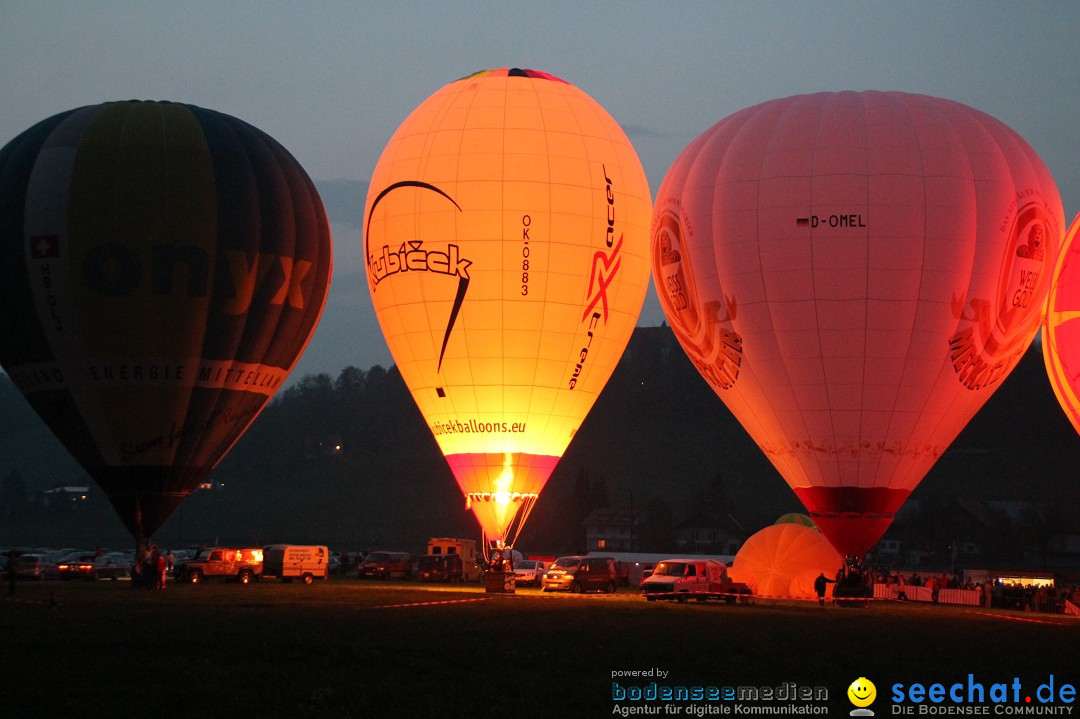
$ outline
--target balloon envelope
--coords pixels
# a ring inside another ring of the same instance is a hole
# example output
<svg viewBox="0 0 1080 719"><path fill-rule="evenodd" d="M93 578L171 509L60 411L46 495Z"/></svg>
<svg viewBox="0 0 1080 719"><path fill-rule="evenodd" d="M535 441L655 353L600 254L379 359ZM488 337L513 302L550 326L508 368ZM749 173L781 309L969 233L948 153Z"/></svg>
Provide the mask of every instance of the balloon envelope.
<svg viewBox="0 0 1080 719"><path fill-rule="evenodd" d="M844 555L863 557L886 529L894 513L957 434L1012 369L1038 329L1063 223L1060 197L1047 169L1021 137L994 118L950 100L893 92L841 92L797 96L763 103L725 118L693 141L673 164L661 186L654 211L652 255L654 277L664 311L688 356L804 503L818 527Z"/></svg>
<svg viewBox="0 0 1080 719"><path fill-rule="evenodd" d="M476 73L443 87L412 112L389 141L373 174L366 206L365 248L369 287L379 323L397 365L487 537L505 539L517 516L520 524L617 363L636 322L648 283L648 238L651 196L639 159L619 125L588 95L560 79L534 70L498 69Z"/></svg>
<svg viewBox="0 0 1080 719"><path fill-rule="evenodd" d="M1074 220L1066 236L1055 271L1044 328L1043 341L1044 358L1051 384L1059 402L1073 426L1080 433L1080 320L1080 244L1076 239L1080 231L1080 214Z"/></svg>
<svg viewBox="0 0 1080 719"><path fill-rule="evenodd" d="M732 577L749 585L756 595L799 598L815 596L813 581L821 573L832 580L843 564L843 559L825 537L815 529L802 524L788 522L768 526L748 538L734 558L731 571Z"/></svg>
<svg viewBox="0 0 1080 719"><path fill-rule="evenodd" d="M802 513L788 513L779 517L773 524L783 524L788 523L799 524L818 530L812 519L808 516Z"/></svg>
<svg viewBox="0 0 1080 719"><path fill-rule="evenodd" d="M195 489L278 389L311 336L325 302L331 265L330 232L316 188L295 159L271 137L241 120L214 111L178 103L127 101L78 108L44 120L12 140L0 153L0 362L35 410L107 494L128 528L139 537L151 536L180 501Z"/></svg>

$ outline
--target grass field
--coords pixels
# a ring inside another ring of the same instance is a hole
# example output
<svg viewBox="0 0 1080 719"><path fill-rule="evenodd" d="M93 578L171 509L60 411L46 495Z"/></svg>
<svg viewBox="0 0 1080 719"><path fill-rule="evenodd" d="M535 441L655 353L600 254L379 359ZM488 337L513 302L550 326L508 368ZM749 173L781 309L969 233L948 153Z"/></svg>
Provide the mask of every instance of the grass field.
<svg viewBox="0 0 1080 719"><path fill-rule="evenodd" d="M612 684L645 686L651 681L674 686L777 686L787 683L828 689L830 715L848 716L847 686L860 675L878 685L877 716L888 715L892 683L966 682L969 673L986 685L1019 679L1028 692L1054 675L1056 683L1080 684L1080 620L1070 617L884 603L861 609L818 606L812 603L648 603L636 595L552 595L521 588L515 596L487 595L479 588L337 579L312 586L273 583L170 586L166 591L136 590L124 582L72 583L24 583L0 604L4 680L0 717L400 717L605 717L613 714ZM614 672L654 669L669 672L665 679L612 677Z"/></svg>

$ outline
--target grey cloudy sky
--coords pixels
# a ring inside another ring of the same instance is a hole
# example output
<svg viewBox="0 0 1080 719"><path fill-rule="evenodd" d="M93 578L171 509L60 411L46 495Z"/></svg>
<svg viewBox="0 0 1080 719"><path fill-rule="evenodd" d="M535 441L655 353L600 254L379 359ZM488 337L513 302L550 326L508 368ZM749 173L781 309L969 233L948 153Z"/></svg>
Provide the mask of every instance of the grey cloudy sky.
<svg viewBox="0 0 1080 719"><path fill-rule="evenodd" d="M1057 180L1069 220L1080 210L1080 71L1074 35L1080 27L1080 2L923 1L873 2L786 2L528 1L260 2L93 0L0 0L0 146L40 119L77 106L121 99L165 99L195 104L235 115L271 134L297 157L325 194L335 236L335 281L325 317L297 372L337 372L346 365L391 364L362 281L359 224L364 198L359 192L390 135L412 109L442 85L479 69L514 66L544 70L575 84L596 99L623 125L637 148L654 194L669 165L692 138L730 113L768 99L824 90L898 90L946 97L987 111L1018 131L1038 151ZM663 316L651 295L640 324L658 325Z"/></svg>

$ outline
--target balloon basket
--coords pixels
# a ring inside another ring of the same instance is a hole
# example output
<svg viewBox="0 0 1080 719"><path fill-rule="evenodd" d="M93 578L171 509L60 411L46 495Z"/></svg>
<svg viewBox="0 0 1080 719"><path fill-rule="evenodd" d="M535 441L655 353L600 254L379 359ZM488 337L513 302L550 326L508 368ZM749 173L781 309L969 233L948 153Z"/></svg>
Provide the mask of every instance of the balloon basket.
<svg viewBox="0 0 1080 719"><path fill-rule="evenodd" d="M490 571L485 573L485 593L515 594L516 589L515 576L513 572Z"/></svg>
<svg viewBox="0 0 1080 719"><path fill-rule="evenodd" d="M873 591L871 587L863 584L847 582L842 578L837 584L833 591L832 595L833 603L838 606L845 607L868 607L873 597Z"/></svg>

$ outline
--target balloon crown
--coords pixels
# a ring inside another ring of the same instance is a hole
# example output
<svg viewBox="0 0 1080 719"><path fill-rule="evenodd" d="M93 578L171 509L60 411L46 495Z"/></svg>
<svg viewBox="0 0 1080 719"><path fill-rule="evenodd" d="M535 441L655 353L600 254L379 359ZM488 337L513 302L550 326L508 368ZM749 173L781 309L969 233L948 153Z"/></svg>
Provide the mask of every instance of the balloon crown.
<svg viewBox="0 0 1080 719"><path fill-rule="evenodd" d="M462 77L458 81L470 79L477 79L486 76L501 77L525 77L535 79L544 79L569 84L564 80L551 74L539 70L515 68L500 68L481 70Z"/></svg>

